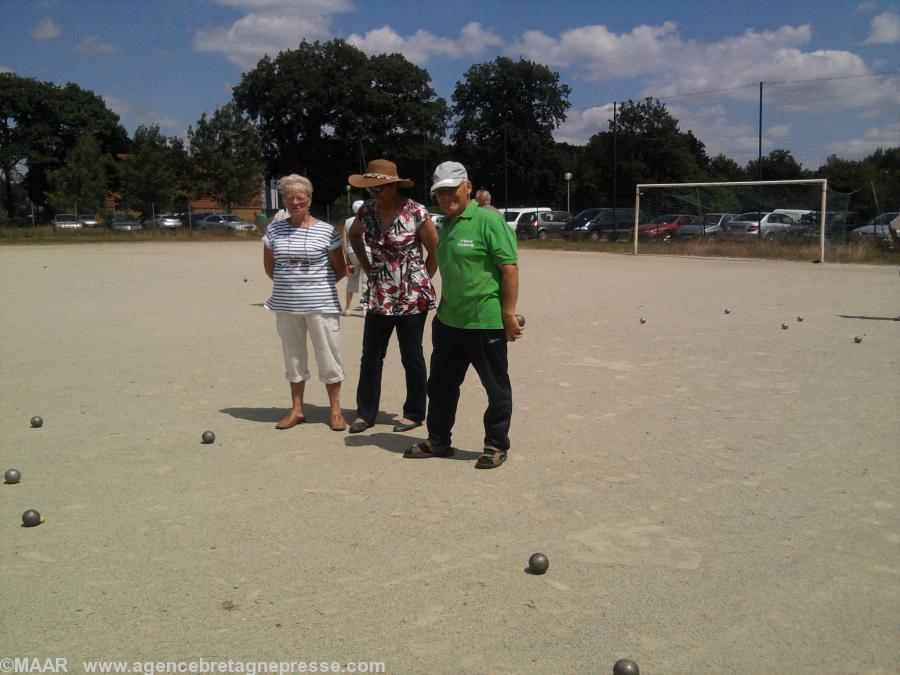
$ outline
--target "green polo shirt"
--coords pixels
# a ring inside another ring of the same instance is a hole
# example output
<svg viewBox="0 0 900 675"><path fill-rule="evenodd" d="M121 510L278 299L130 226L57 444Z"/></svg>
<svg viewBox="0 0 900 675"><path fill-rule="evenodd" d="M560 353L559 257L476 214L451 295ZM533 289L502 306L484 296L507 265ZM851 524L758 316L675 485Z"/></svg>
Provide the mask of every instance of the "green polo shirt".
<svg viewBox="0 0 900 675"><path fill-rule="evenodd" d="M516 234L497 212L480 208L473 199L464 211L441 229L437 255L441 279L441 300L436 316L444 323L453 327L467 329L502 329L501 306L501 275L499 264L518 264Z"/></svg>

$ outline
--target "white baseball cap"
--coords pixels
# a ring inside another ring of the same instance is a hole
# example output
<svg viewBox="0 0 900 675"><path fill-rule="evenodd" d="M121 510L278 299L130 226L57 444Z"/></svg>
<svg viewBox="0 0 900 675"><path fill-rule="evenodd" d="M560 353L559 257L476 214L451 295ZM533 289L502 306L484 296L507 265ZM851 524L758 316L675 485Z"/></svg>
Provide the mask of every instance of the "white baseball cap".
<svg viewBox="0 0 900 675"><path fill-rule="evenodd" d="M352 206L352 210L355 215L364 203L364 201L362 200L357 200L353 202Z"/></svg>
<svg viewBox="0 0 900 675"><path fill-rule="evenodd" d="M432 193L437 189L449 187L457 187L462 183L468 180L467 172L464 166L458 162L446 161L437 166L432 176L433 184L430 189Z"/></svg>

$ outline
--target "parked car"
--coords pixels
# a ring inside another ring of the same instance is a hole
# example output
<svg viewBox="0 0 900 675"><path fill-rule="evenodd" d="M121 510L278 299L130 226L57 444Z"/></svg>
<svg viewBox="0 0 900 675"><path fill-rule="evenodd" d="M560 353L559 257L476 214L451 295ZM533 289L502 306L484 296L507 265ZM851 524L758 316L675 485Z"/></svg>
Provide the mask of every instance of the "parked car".
<svg viewBox="0 0 900 675"><path fill-rule="evenodd" d="M106 220L110 227L112 229L116 231L134 231L143 229L141 223L134 217L127 213L114 213L108 215Z"/></svg>
<svg viewBox="0 0 900 675"><path fill-rule="evenodd" d="M889 223L895 219L900 213L896 212L887 212L881 214L874 218L867 224L863 226L855 228L850 232L849 239L856 240L874 237L886 239L892 241L889 231Z"/></svg>
<svg viewBox="0 0 900 675"><path fill-rule="evenodd" d="M806 209L779 209L773 209L772 212L775 213L785 214L789 216L796 222L800 221L801 218L813 212L812 210Z"/></svg>
<svg viewBox="0 0 900 675"><path fill-rule="evenodd" d="M218 229L228 231L251 231L256 229L255 225L246 222L238 216L229 214L208 214L196 221L194 227L201 230Z"/></svg>
<svg viewBox="0 0 900 675"><path fill-rule="evenodd" d="M505 219L507 223L515 231L517 231L520 221L525 214L532 214L540 212L548 212L552 210L548 207L513 207L501 210L501 214Z"/></svg>
<svg viewBox="0 0 900 675"><path fill-rule="evenodd" d="M631 234L634 227L634 208L592 208L581 211L563 228L562 233L564 237L572 239L586 238L596 241L602 238L612 239Z"/></svg>
<svg viewBox="0 0 900 675"><path fill-rule="evenodd" d="M184 226L181 220L177 215L169 213L170 214L157 214L155 218L151 219L146 219L143 226L147 229L175 229Z"/></svg>
<svg viewBox="0 0 900 675"><path fill-rule="evenodd" d="M825 214L825 234L827 238L842 240L846 239L854 228L860 227L863 223L861 217L856 212L838 211L832 211ZM784 231L786 236L818 237L821 229L820 211L810 211L802 216L799 220Z"/></svg>
<svg viewBox="0 0 900 675"><path fill-rule="evenodd" d="M707 213L703 218L703 224L697 223L690 223L682 224L678 229L676 233L677 238L682 239L688 239L697 236L704 236L717 237L722 233L724 225L731 221L738 214L726 213Z"/></svg>
<svg viewBox="0 0 900 675"><path fill-rule="evenodd" d="M96 227L100 224L96 216L97 215L84 215L79 217L79 219L83 227Z"/></svg>
<svg viewBox="0 0 900 675"><path fill-rule="evenodd" d="M443 214L429 213L431 219L434 224L436 229L440 231L446 222L446 216Z"/></svg>
<svg viewBox="0 0 900 675"><path fill-rule="evenodd" d="M572 221L572 214L562 211L546 211L526 214L524 220L520 220L516 233L519 239L531 239L536 238L542 240L560 236L565 225Z"/></svg>
<svg viewBox="0 0 900 675"><path fill-rule="evenodd" d="M75 214L57 214L52 221L55 229L77 229L83 226L80 218Z"/></svg>
<svg viewBox="0 0 900 675"><path fill-rule="evenodd" d="M745 212L726 224L726 232L728 236L741 237L760 236L771 239L778 233L785 231L797 222L790 216L784 213L766 212Z"/></svg>
<svg viewBox="0 0 900 675"><path fill-rule="evenodd" d="M669 214L656 217L649 223L639 225L638 230L638 238L655 239L665 242L670 242L675 236L677 232L682 225L695 224L699 226L702 222L699 216L687 214Z"/></svg>

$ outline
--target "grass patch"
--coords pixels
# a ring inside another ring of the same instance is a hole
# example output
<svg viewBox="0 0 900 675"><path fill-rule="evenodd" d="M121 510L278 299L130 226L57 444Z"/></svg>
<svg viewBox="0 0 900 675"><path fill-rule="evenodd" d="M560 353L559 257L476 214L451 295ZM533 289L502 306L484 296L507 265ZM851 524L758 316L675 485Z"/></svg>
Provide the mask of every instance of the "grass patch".
<svg viewBox="0 0 900 675"><path fill-rule="evenodd" d="M660 242L639 242L638 252L642 255L666 255L702 257L737 258L806 261L818 261L821 255L818 241L800 240L751 241L728 239L698 238L668 244ZM900 265L900 252L890 247L889 243L867 239L843 243L826 242L825 260L829 263L844 263L890 265ZM525 249L592 251L627 254L633 254L633 239L622 239L615 241L571 241L553 239L544 241L532 240L519 241L519 247Z"/></svg>

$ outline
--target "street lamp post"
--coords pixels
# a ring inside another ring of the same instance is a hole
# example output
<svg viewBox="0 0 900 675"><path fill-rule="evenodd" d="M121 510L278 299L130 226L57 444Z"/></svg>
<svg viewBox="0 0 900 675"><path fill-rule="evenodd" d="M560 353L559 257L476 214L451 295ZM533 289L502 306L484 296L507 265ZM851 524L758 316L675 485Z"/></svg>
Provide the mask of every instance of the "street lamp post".
<svg viewBox="0 0 900 675"><path fill-rule="evenodd" d="M348 214L352 216L352 209L350 201L350 197L351 187L348 183L345 187L346 192L347 202Z"/></svg>
<svg viewBox="0 0 900 675"><path fill-rule="evenodd" d="M573 178L573 174L571 172L567 172L563 175L567 185L567 212L571 213L570 204L570 182Z"/></svg>

